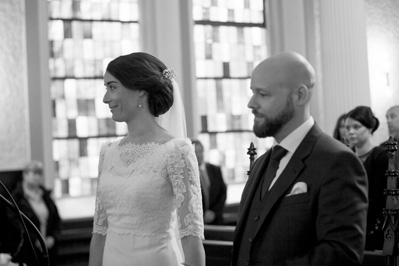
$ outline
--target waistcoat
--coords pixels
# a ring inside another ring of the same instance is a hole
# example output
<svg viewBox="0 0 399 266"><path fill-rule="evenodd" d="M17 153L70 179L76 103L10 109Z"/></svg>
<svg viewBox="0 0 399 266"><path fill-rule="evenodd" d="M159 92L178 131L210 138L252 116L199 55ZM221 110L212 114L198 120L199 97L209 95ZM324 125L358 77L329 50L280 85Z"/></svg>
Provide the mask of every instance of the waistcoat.
<svg viewBox="0 0 399 266"><path fill-rule="evenodd" d="M268 197L269 191L261 198L261 187L262 182L259 182L256 190L251 200L250 208L247 217L241 217L246 220L243 223L244 229L242 234L238 252L238 257L237 266L245 266L252 265L250 264L256 261L251 261L251 248L253 243L255 239L255 232L259 225L260 218Z"/></svg>

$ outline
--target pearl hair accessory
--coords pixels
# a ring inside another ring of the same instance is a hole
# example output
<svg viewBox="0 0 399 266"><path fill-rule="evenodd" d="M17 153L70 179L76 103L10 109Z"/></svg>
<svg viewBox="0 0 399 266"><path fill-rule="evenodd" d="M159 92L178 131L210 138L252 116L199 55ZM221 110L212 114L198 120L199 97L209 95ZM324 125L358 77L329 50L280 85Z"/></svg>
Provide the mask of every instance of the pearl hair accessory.
<svg viewBox="0 0 399 266"><path fill-rule="evenodd" d="M171 81L176 75L173 69L167 68L164 71L163 69L162 76L165 78L170 80Z"/></svg>

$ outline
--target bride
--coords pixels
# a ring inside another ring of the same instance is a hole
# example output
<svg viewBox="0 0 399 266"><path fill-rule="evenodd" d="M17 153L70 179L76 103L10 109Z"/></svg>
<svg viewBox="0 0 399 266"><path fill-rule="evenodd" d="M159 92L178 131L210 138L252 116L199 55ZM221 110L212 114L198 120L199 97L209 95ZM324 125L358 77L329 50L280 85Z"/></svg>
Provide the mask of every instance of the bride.
<svg viewBox="0 0 399 266"><path fill-rule="evenodd" d="M152 55L140 52L118 57L108 64L104 78L106 89L103 102L109 106L114 121L127 123L128 135L122 139L102 145L100 155L98 184L92 238L90 248L89 266L104 265L133 266L175 266L180 265L205 266L205 255L202 243L204 227L203 223L198 166L193 147L186 135L184 111L178 86L173 77L173 71L169 69L158 59Z"/></svg>

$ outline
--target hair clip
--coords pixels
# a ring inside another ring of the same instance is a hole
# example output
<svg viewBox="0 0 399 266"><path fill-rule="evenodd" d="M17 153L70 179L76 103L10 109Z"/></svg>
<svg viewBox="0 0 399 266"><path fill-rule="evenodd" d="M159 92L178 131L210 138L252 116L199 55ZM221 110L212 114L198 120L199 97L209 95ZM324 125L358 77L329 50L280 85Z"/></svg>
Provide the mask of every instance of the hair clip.
<svg viewBox="0 0 399 266"><path fill-rule="evenodd" d="M172 81L172 80L176 75L173 69L167 68L164 71L163 69L162 75L163 77Z"/></svg>

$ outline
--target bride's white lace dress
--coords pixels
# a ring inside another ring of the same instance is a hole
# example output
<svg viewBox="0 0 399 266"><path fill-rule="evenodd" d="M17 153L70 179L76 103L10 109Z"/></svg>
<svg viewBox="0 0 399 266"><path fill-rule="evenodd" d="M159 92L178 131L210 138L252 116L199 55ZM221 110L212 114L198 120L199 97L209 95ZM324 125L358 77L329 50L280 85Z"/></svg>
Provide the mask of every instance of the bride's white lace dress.
<svg viewBox="0 0 399 266"><path fill-rule="evenodd" d="M182 262L176 243L175 232L179 233L177 239L187 236L196 236L203 239L203 224L200 186L197 161L193 147L189 139L176 138L165 143L149 143L140 145L128 144L120 146L118 141L105 144L101 148L99 168L99 180L97 192L93 232L106 235L103 257L103 265L133 266L177 266ZM176 223L179 228L173 229Z"/></svg>

